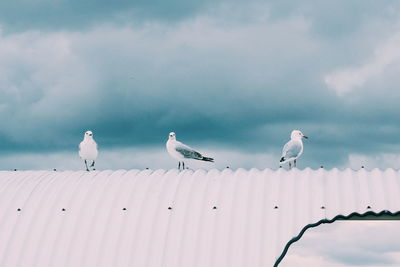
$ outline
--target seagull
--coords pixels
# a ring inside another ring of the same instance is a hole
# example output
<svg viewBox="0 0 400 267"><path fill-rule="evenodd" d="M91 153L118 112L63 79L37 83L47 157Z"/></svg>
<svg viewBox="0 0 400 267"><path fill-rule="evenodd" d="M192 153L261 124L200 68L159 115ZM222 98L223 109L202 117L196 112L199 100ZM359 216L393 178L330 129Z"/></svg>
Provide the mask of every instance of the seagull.
<svg viewBox="0 0 400 267"><path fill-rule="evenodd" d="M93 138L93 134L92 131L86 131L84 135L84 139L83 140L79 145L79 156L84 160L86 168L86 171L89 171L87 161L92 161L92 163L89 167L94 167L95 163L96 157L97 159L98 153L97 144ZM94 168L92 169L95 170Z"/></svg>
<svg viewBox="0 0 400 267"><path fill-rule="evenodd" d="M185 169L185 164L183 160L184 159L192 159L205 161L210 162L214 162L214 159L212 158L202 156L201 154L190 147L176 140L176 135L174 132L170 132L172 133L169 133L169 138L167 142L166 143L166 147L169 154L174 158L178 160L178 168L179 170L182 162L182 169Z"/></svg>
<svg viewBox="0 0 400 267"><path fill-rule="evenodd" d="M291 169L291 163L293 160L294 164L294 167L296 167L296 162L297 158L299 158L303 152L303 145L302 140L303 138L308 139L308 137L304 135L301 131L297 130L293 130L291 134L291 140L284 145L282 152L282 156L280 160L280 165L285 164L283 163L289 162L289 169Z"/></svg>

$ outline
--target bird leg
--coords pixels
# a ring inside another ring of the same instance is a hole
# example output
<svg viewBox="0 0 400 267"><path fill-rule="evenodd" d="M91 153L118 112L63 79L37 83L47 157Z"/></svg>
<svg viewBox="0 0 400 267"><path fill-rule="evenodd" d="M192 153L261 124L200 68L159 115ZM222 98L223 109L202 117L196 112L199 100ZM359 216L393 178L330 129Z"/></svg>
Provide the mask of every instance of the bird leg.
<svg viewBox="0 0 400 267"><path fill-rule="evenodd" d="M291 162L289 162L289 171L292 167Z"/></svg>
<svg viewBox="0 0 400 267"><path fill-rule="evenodd" d="M179 160L178 165L178 170L180 170L180 168L181 162Z"/></svg>
<svg viewBox="0 0 400 267"><path fill-rule="evenodd" d="M94 167L95 163L95 161L94 159L90 167Z"/></svg>
<svg viewBox="0 0 400 267"><path fill-rule="evenodd" d="M183 171L185 169L185 165L184 161L182 161Z"/></svg>
<svg viewBox="0 0 400 267"><path fill-rule="evenodd" d="M296 160L294 160L294 166L296 169Z"/></svg>
<svg viewBox="0 0 400 267"><path fill-rule="evenodd" d="M86 171L89 171L89 169L87 164L87 160L85 158L85 162L84 160L86 167Z"/></svg>

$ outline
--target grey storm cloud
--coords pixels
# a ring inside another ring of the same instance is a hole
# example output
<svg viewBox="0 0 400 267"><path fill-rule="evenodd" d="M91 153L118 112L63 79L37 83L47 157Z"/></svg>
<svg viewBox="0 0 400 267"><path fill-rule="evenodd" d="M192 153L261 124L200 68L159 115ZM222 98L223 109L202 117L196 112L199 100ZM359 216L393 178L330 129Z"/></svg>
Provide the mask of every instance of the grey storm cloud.
<svg viewBox="0 0 400 267"><path fill-rule="evenodd" d="M377 16L369 15L376 5L369 1L363 13L344 23L354 28L352 32L341 32L340 37L332 37L328 29L319 34L321 25L327 25L314 7L308 2L287 7L283 1L279 4L252 2L221 2L213 6L207 2L195 3L168 2L169 7L162 11L163 1L151 6L145 2L120 2L110 5L104 2L96 2L96 8L91 9L92 2L63 1L55 2L38 1L33 8L28 1L21 4L22 9L17 11L9 1L1 3L2 20L3 32L0 37L0 118L6 123L0 130L0 147L3 153L14 151L45 151L74 150L84 130L93 129L96 138L103 148L154 146L163 148L168 132L173 130L186 142L248 152L280 153L281 146L289 139L291 129L298 128L311 137L306 146L304 161L310 166L345 164L349 153L373 154L383 152L395 153L400 148L396 141L399 130L397 78L395 74L399 67L398 61L391 62L389 67L382 68L377 78L366 71L368 80L360 90L354 90L342 97L326 84L325 78L331 74L335 85L343 83L342 75L333 75L347 68L362 68L373 57L375 49L396 32L392 17L383 15L397 10L395 4L387 4ZM115 24L123 14L138 11L143 17L141 23L135 23L135 18L124 24ZM173 23L159 19L170 11L181 13ZM338 2L334 9L346 8L345 2ZM49 10L38 12L33 11L49 4ZM21 18L19 22L11 15L18 12ZM371 20L363 20L363 16L372 16ZM15 25L19 30L11 32ZM326 8L321 13L330 13ZM73 10L80 10L73 16Z"/></svg>
<svg viewBox="0 0 400 267"><path fill-rule="evenodd" d="M154 20L175 21L190 16L207 4L208 1L194 1L190 0L186 1L179 0L171 1L162 1L158 0L154 1L136 0L138 1L121 0L113 2L102 0L98 1L90 0L86 1L72 0L62 0L58 1L44 0L33 1L23 0L15 1L3 1L0 5L0 22L12 31L16 30L19 31L28 29L39 28L47 30L58 29L73 29L90 27L98 23L105 23L110 21L118 23L122 23L132 21Z"/></svg>
<svg viewBox="0 0 400 267"><path fill-rule="evenodd" d="M212 15L215 10L223 9L237 16L241 21L245 21L253 16L242 12L244 7L250 6L252 15L259 12L259 5L267 7L264 12L271 20L279 20L293 16L304 16L313 20L315 32L329 38L342 36L350 33L354 34L365 22L378 17L396 20L399 3L394 0L387 1L383 4L377 1L369 0L357 0L350 3L344 0L329 2L324 2L313 0L295 2L287 0L279 1L270 1L252 0L248 1L238 0L223 0L215 1L205 0L201 1L187 0L177 0L167 1L155 0L151 1L139 0L134 1L122 0L112 2L103 0L98 1L61 0L57 1L45 0L30 1L26 0L17 0L13 1L1 1L0 6L0 23L10 30L42 29L46 30L59 29L80 29L93 26L99 23L142 23L148 21L174 22L184 20L200 14Z"/></svg>

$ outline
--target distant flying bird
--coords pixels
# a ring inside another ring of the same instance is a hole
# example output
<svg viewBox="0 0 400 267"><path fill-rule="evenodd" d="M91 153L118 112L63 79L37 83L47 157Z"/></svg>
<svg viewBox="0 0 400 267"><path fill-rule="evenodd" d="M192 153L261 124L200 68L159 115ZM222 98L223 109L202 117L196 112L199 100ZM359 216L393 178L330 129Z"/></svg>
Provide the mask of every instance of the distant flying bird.
<svg viewBox="0 0 400 267"><path fill-rule="evenodd" d="M296 162L297 158L299 158L303 152L303 144L302 140L303 138L308 139L308 137L304 135L301 131L297 130L293 130L291 134L291 140L284 145L282 152L282 156L280 160L280 165L285 164L283 163L289 162L289 169L291 169L291 163L293 160L294 164L294 167L296 167Z"/></svg>
<svg viewBox="0 0 400 267"><path fill-rule="evenodd" d="M185 169L185 164L183 160L186 159L192 159L205 161L210 162L214 162L214 159L212 158L202 156L201 154L190 147L176 140L176 135L174 132L170 132L172 133L169 133L169 138L166 144L166 147L169 154L174 158L178 160L178 168L179 170L182 162L182 169Z"/></svg>
<svg viewBox="0 0 400 267"><path fill-rule="evenodd" d="M94 140L92 131L86 131L84 135L84 139L83 140L79 145L79 156L84 160L86 168L86 171L89 171L88 165L88 161L92 161L92 163L89 167L94 167L95 163L95 161L98 155L97 143ZM95 170L94 168L92 169Z"/></svg>

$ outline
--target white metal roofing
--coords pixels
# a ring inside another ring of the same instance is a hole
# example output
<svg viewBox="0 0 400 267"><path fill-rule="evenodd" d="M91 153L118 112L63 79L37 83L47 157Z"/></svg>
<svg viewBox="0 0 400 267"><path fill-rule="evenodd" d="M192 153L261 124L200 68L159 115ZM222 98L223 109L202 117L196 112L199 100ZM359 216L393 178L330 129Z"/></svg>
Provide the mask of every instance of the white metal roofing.
<svg viewBox="0 0 400 267"><path fill-rule="evenodd" d="M254 169L248 171L241 169L234 171L228 169L205 171L149 170L78 172L67 171L63 172L35 171L0 172L0 267L88 266L189 267L233 267L272 266L278 262L289 242L295 240L310 224L332 220L339 215L378 213L397 214L400 210L400 173L391 169L384 171L321 170L314 171L310 169L286 171L282 169L275 171L267 169L262 171Z"/></svg>

